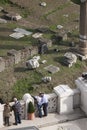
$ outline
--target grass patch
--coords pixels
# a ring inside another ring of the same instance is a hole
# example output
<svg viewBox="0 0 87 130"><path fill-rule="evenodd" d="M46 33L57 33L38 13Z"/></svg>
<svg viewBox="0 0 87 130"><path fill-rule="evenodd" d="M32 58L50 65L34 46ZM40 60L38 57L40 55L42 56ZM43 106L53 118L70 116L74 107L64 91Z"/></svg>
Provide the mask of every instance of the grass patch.
<svg viewBox="0 0 87 130"><path fill-rule="evenodd" d="M23 18L27 18L30 13L31 12L27 9L23 9L21 12L21 14Z"/></svg>
<svg viewBox="0 0 87 130"><path fill-rule="evenodd" d="M55 31L57 29L57 25L52 25L48 28L51 28L49 29Z"/></svg>
<svg viewBox="0 0 87 130"><path fill-rule="evenodd" d="M24 94L27 93L34 93L32 92L36 90L35 89L32 85L34 84L38 84L42 81L41 80L42 75L35 70L33 72L31 69L31 71L27 77L19 80L17 82L13 87L14 96L15 94L20 100Z"/></svg>
<svg viewBox="0 0 87 130"><path fill-rule="evenodd" d="M0 3L3 4L10 4L10 0L0 0Z"/></svg>
<svg viewBox="0 0 87 130"><path fill-rule="evenodd" d="M70 4L70 2L66 2L65 4L62 4L55 9L51 11L44 15L43 16L46 20L48 16L60 10L64 10L63 9L68 7Z"/></svg>

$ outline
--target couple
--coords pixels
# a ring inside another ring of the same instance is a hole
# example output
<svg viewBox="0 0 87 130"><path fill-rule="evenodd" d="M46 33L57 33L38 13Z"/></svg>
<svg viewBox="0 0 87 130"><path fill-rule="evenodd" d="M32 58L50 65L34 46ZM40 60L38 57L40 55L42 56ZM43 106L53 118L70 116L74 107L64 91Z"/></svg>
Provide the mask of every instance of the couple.
<svg viewBox="0 0 87 130"><path fill-rule="evenodd" d="M37 100L37 104L39 116L41 119L42 115L42 110L43 108L44 116L47 116L47 112L48 114L47 110L48 106L48 102L47 95L43 93L42 94L40 91L39 96L35 96L36 100Z"/></svg>
<svg viewBox="0 0 87 130"><path fill-rule="evenodd" d="M21 105L19 101L18 102L17 98L12 99L14 100L14 105L12 106L9 105L9 102L6 102L4 106L3 117L4 115L4 125L6 126L10 126L9 120L11 113L11 111L14 111L15 122L14 125L18 125L16 124L21 123Z"/></svg>

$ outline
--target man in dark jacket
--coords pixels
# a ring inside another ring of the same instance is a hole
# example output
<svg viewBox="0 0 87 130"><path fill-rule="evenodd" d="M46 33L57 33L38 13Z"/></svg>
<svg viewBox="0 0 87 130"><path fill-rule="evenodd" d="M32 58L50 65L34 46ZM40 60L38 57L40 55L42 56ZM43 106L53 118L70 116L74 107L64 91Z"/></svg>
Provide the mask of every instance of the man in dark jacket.
<svg viewBox="0 0 87 130"><path fill-rule="evenodd" d="M16 124L21 123L21 105L19 101L18 102L17 98L14 98L14 102L15 102L13 106L14 115L15 117L15 121L14 125L18 125Z"/></svg>

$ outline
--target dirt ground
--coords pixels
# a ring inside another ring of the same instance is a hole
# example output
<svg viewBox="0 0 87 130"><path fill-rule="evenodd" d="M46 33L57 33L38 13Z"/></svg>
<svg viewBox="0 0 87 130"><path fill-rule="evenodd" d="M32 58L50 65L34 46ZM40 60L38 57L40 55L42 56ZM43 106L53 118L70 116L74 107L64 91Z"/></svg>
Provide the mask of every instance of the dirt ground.
<svg viewBox="0 0 87 130"><path fill-rule="evenodd" d="M20 7L26 9L28 12L28 17L26 19L29 23L28 25L27 23L28 27L30 23L30 27L31 26L54 26L52 25L63 24L65 27L65 29L69 29L73 27L77 24L75 21L77 18L78 20L79 12L79 6L78 6L74 4L71 4L73 3L69 1L71 0L47 0L43 1L46 2L47 6L45 7L40 6L41 1L39 0L11 0L12 2L16 4ZM68 18L64 18L64 15L68 15ZM23 24L23 22L20 23ZM11 9L13 9L12 7Z"/></svg>

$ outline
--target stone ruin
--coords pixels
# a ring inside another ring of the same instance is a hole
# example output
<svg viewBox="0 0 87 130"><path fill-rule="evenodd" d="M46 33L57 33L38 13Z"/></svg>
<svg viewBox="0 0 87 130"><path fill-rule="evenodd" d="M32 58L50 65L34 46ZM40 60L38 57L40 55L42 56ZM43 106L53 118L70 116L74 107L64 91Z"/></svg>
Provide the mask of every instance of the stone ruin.
<svg viewBox="0 0 87 130"><path fill-rule="evenodd" d="M0 23L6 23L8 22L4 19L0 18Z"/></svg>
<svg viewBox="0 0 87 130"><path fill-rule="evenodd" d="M13 31L15 32L9 35L9 36L16 39L20 39L22 37L27 36L32 34L32 32L26 30L21 28L15 28Z"/></svg>
<svg viewBox="0 0 87 130"><path fill-rule="evenodd" d="M49 47L53 46L52 45L52 41L48 39L44 38L41 38L37 41L39 42L38 49L39 54L43 54L47 52Z"/></svg>
<svg viewBox="0 0 87 130"><path fill-rule="evenodd" d="M42 44L47 44L47 47L52 47L52 40L44 38L39 38L39 43Z"/></svg>
<svg viewBox="0 0 87 130"><path fill-rule="evenodd" d="M28 69L34 69L39 67L40 66L38 60L40 60L40 56L35 56L37 57L34 57L31 59L27 61L26 60L26 65Z"/></svg>
<svg viewBox="0 0 87 130"><path fill-rule="evenodd" d="M9 12L5 14L5 17L11 20L17 21L21 19L22 17L17 13L11 12Z"/></svg>
<svg viewBox="0 0 87 130"><path fill-rule="evenodd" d="M52 65L48 65L50 66L44 67L44 69L53 74L59 71L61 69L59 67Z"/></svg>
<svg viewBox="0 0 87 130"><path fill-rule="evenodd" d="M52 80L51 76L46 76L42 78L42 81L45 83L50 82Z"/></svg>
<svg viewBox="0 0 87 130"><path fill-rule="evenodd" d="M40 6L46 7L47 6L46 2L42 2L41 1Z"/></svg>
<svg viewBox="0 0 87 130"><path fill-rule="evenodd" d="M56 33L54 37L57 42L66 41L67 39L67 33L64 31L63 31L59 33Z"/></svg>
<svg viewBox="0 0 87 130"><path fill-rule="evenodd" d="M21 51L17 51L14 49L13 49L8 52L7 53L8 56L12 56L14 59L14 64L18 64L21 60Z"/></svg>
<svg viewBox="0 0 87 130"><path fill-rule="evenodd" d="M39 38L41 38L43 34L39 32L36 33L31 36L36 39Z"/></svg>
<svg viewBox="0 0 87 130"><path fill-rule="evenodd" d="M3 57L4 58L0 57L0 72L1 72L8 68L13 66L14 64L18 64L19 62L27 60L28 58L36 54L38 54L38 47L25 47L21 50L18 50L18 51L14 49L10 50L7 52L7 56Z"/></svg>
<svg viewBox="0 0 87 130"><path fill-rule="evenodd" d="M64 57L62 63L63 61L63 64L69 67L71 67L75 62L76 64L77 58L78 57L74 54L70 52L68 52L64 54Z"/></svg>

